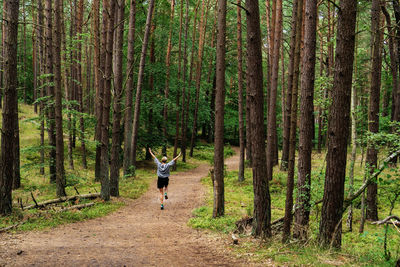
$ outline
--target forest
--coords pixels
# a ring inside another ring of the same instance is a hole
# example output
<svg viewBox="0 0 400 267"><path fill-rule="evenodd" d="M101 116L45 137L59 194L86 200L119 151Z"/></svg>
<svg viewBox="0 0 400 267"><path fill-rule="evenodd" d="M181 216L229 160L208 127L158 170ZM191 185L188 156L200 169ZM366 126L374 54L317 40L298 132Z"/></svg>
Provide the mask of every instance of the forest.
<svg viewBox="0 0 400 267"><path fill-rule="evenodd" d="M171 181L185 192L173 193L174 184L169 189L176 198L167 201L165 212L180 213L177 219L192 229L204 229L234 242L230 247L229 265L243 266L249 262L266 265L291 265L400 266L400 89L400 0L264 0L179 0L0 0L0 106L2 110L0 172L0 244L6 248L11 235L29 232L91 219L94 227L98 217L107 217L135 206L138 213L152 209L153 201L142 207L139 203L155 190L156 167L152 162L151 148L158 157L174 158L182 154L173 168ZM43 263L27 256L11 264ZM0 265L7 265L7 252L0 249ZM150 210L142 216L164 216ZM182 204L191 216L178 212ZM239 260L241 254L252 255ZM70 265L90 263L76 261ZM196 199L204 193L204 200ZM61 263L50 257L52 263Z"/></svg>

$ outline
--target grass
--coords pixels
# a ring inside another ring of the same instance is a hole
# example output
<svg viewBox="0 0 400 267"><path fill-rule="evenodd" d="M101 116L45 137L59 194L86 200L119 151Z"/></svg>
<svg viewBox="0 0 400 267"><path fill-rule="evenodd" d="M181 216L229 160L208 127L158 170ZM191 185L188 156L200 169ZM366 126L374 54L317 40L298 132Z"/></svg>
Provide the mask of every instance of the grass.
<svg viewBox="0 0 400 267"><path fill-rule="evenodd" d="M19 116L21 155L21 188L13 191L13 212L10 216L0 217L0 228L7 227L24 221L16 230L20 231L37 230L50 228L59 225L104 216L116 210L124 205L123 198L137 199L149 189L149 185L156 177L156 170L152 161L146 161L139 159L135 177L124 177L121 170L119 185L121 198L114 198L109 202L104 202L96 199L96 205L77 211L56 212L56 210L20 210L17 200L22 201L24 206L34 204L31 196L32 192L37 202L56 198L56 185L49 183L47 153L46 156L45 175L40 175L40 127L40 123L37 119L37 115L33 111L33 106L19 104ZM94 181L95 157L95 144L92 140L93 129L88 126L87 149L88 170L82 167L81 159L80 143L77 138L77 146L74 150L74 169L69 168L67 153L67 140L65 140L65 151L66 189L67 195L76 195L77 191L81 194L100 192L101 187L99 182ZM204 161L211 161L213 154L213 147L202 143L195 151L194 159L188 157L186 163L178 161L176 173L194 168ZM233 150L227 146L226 155L233 154ZM172 156L172 147L166 152ZM65 206L79 203L65 203ZM81 204L89 201L82 200ZM44 136L47 140L47 131Z"/></svg>
<svg viewBox="0 0 400 267"><path fill-rule="evenodd" d="M367 221L363 235L358 233L360 217L359 200L355 202L353 232L348 231L345 222L343 225L342 250L328 250L320 248L317 241L317 237L319 230L319 221L321 210L321 204L311 209L310 240L305 244L301 244L294 241L288 244L282 244L280 233L264 243L251 237L241 236L240 244L230 247L237 255L251 255L255 261L262 261L266 259L271 259L278 265L293 266L394 266L395 261L400 257L400 234L391 225L388 235L388 249L391 253L391 260L385 260L383 245L385 226L370 225ZM237 181L238 171L227 172L224 179L225 191L225 216L218 218L212 218L213 196L211 178L206 176L202 181L208 188L208 197L206 205L194 210L189 225L195 228L207 229L222 234L229 234L234 231L236 221L246 216L252 216L253 208L253 190L251 169L245 169L245 180L242 184ZM274 170L274 178L270 183L270 188L272 208L272 220L283 217L286 196L286 172L281 172L277 166ZM325 156L315 153L313 157L312 188L312 200L316 201L323 198ZM379 213L381 218L387 217L389 210L387 197L389 196L386 185L382 184L379 187ZM363 170L359 163L362 158L358 157L355 169L355 188L362 184ZM390 178L386 175L391 173L391 179L399 179L399 170L387 169L381 176L385 180ZM393 214L400 214L400 206L398 202ZM347 211L343 220L347 219Z"/></svg>

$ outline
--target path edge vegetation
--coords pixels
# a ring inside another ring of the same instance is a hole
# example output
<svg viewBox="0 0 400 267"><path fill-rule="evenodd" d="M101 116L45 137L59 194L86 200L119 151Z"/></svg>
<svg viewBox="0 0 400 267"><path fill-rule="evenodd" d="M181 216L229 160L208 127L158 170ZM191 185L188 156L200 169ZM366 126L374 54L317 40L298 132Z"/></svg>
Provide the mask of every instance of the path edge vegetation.
<svg viewBox="0 0 400 267"><path fill-rule="evenodd" d="M20 201L24 208L14 207L12 214L6 217L0 217L0 234L3 232L16 232L38 230L43 230L56 227L60 225L102 217L106 216L131 203L135 200L139 198L149 190L153 190L150 186L152 182L156 179L155 169L151 161L140 161L146 165L145 169L140 168L136 170L136 177L131 177L125 176L120 179L120 197L112 197L110 201L103 201L98 197L91 201L78 196L85 196L86 190L90 193L98 192L100 184L96 184L89 187L69 186L67 188L70 197L74 192L77 196L74 202L63 202L57 206L45 206L44 209L38 208L32 209L28 207L36 204L43 200L48 201L47 199L54 197L52 191L50 195L42 195L38 199L32 191L25 192L25 196L30 194L28 202L22 203L22 195L17 193L16 199ZM197 167L201 164L211 164L213 155L213 150L212 146L202 145L197 145L200 149L200 151L195 151L193 156L186 163L178 162L178 169L172 172L172 176L179 176L179 174ZM234 152L230 146L225 146L225 158L231 156ZM66 210L78 203L83 205L90 204L90 207L86 207L70 210ZM172 153L172 147L167 150ZM201 151L203 147L204 152Z"/></svg>

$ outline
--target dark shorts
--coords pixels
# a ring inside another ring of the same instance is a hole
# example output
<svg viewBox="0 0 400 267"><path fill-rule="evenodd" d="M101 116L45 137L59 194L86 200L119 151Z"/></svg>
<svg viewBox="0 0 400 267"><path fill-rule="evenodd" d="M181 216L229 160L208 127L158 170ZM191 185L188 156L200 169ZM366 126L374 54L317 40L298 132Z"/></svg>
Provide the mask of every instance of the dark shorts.
<svg viewBox="0 0 400 267"><path fill-rule="evenodd" d="M157 186L158 189L160 189L168 186L169 180L168 176L167 178L158 177Z"/></svg>

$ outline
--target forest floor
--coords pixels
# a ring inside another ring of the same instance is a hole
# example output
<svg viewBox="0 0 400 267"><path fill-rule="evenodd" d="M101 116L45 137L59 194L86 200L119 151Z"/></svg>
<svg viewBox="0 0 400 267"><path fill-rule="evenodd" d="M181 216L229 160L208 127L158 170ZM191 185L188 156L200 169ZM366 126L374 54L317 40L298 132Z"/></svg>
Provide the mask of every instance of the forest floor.
<svg viewBox="0 0 400 267"><path fill-rule="evenodd" d="M149 190L140 198L136 200L126 200L126 206L105 217L60 226L56 228L40 231L0 234L0 266L169 266L257 266L262 264L252 262L248 256L239 258L231 252L232 241L225 235L213 234L203 230L195 230L186 225L191 216L193 209L202 205L205 200L205 187L201 184L200 179L208 175L210 165L203 163L196 168L189 171L178 173L171 176L169 190L164 210L160 210L159 197L155 179ZM236 150L236 154L225 161L228 170L237 169L239 155ZM273 265L268 259L262 266Z"/></svg>

